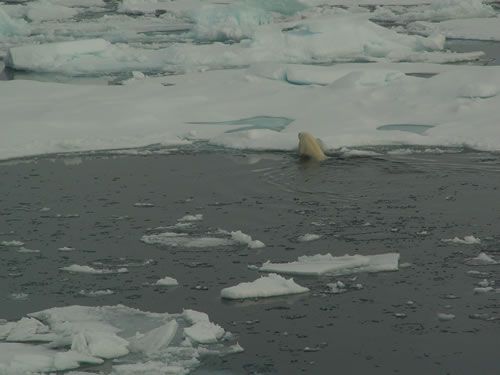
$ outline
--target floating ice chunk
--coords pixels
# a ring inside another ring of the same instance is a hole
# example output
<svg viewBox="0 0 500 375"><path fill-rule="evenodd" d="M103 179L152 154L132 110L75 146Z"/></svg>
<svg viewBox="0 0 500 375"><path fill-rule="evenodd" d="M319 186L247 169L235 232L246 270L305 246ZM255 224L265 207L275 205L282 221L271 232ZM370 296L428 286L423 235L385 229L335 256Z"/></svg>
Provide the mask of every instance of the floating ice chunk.
<svg viewBox="0 0 500 375"><path fill-rule="evenodd" d="M259 270L263 272L273 272L289 274L310 275L319 275L323 274L342 275L363 272L398 271L399 253L387 253L383 254L369 256L357 255L347 255L335 257L330 254L323 255L319 254L311 256L300 256L297 261L286 263L275 263L265 262Z"/></svg>
<svg viewBox="0 0 500 375"><path fill-rule="evenodd" d="M203 354L222 354L235 352L239 347L232 345L230 338L221 327L211 322L206 314L189 310L182 314L150 313L118 305L97 307L73 306L50 309L31 314L31 319L36 319L53 338L46 346L22 344L0 343L0 372L8 374L20 374L61 371L79 367L80 363L99 364L104 360L120 357L119 364L110 361L112 374L186 374L199 364L198 357ZM32 325L22 321L0 324L0 340L4 340L19 325ZM183 338L189 338L188 344Z"/></svg>
<svg viewBox="0 0 500 375"><path fill-rule="evenodd" d="M446 242L447 242L459 244L465 244L469 245L474 244L480 244L481 242L481 240L480 239L473 236L474 235L468 235L470 236L466 236L462 239L455 237L451 239L444 239L441 241Z"/></svg>
<svg viewBox="0 0 500 375"><path fill-rule="evenodd" d="M13 247L20 247L24 245L24 243L20 241L14 240L10 241L4 241L0 242L1 247L2 246Z"/></svg>
<svg viewBox="0 0 500 375"><path fill-rule="evenodd" d="M221 293L221 297L227 299L238 299L255 298L270 297L284 295L304 293L310 290L295 283L293 279L286 279L281 276L272 273L267 276L263 276L252 282L241 283L235 286L222 289Z"/></svg>
<svg viewBox="0 0 500 375"><path fill-rule="evenodd" d="M130 348L132 352L141 352L149 356L156 354L167 348L177 333L179 326L175 320L174 320L143 334L137 333L136 336L130 339Z"/></svg>
<svg viewBox="0 0 500 375"><path fill-rule="evenodd" d="M50 332L48 327L36 319L32 318L23 318L19 321L14 323L8 323L4 326L0 326L0 339L13 342L33 342L40 341L42 342L54 340L55 335Z"/></svg>
<svg viewBox="0 0 500 375"><path fill-rule="evenodd" d="M6 65L14 69L25 70L43 71L47 65L58 66L66 60L72 60L83 55L98 54L104 52L110 47L110 43L102 39L90 39L88 40L83 40L35 45L20 46L10 48L5 61Z"/></svg>
<svg viewBox="0 0 500 375"><path fill-rule="evenodd" d="M252 240L252 237L249 235L244 233L240 230L236 231L233 231L229 234L231 234L232 241L233 240L239 243L246 244L249 248L253 248L252 249L265 247L264 243L258 240Z"/></svg>
<svg viewBox="0 0 500 375"><path fill-rule="evenodd" d="M142 207L147 208L154 207L154 204L145 202L136 202L138 203L134 203L134 207Z"/></svg>
<svg viewBox="0 0 500 375"><path fill-rule="evenodd" d="M194 342L202 344L208 344L215 343L224 336L225 332L223 328L218 325L211 322L207 320L199 320L191 326L184 329L184 333L187 338Z"/></svg>
<svg viewBox="0 0 500 375"><path fill-rule="evenodd" d="M57 5L51 2L44 0L40 0L35 2L29 3L27 11L27 16L30 20L38 22L43 21L57 20L71 18L75 16L79 13L78 9L68 7L60 5Z"/></svg>
<svg viewBox="0 0 500 375"><path fill-rule="evenodd" d="M341 281L338 281L334 283L329 283L326 285L330 288L330 292L332 293L337 294L343 293L347 291L346 285Z"/></svg>
<svg viewBox="0 0 500 375"><path fill-rule="evenodd" d="M437 313L437 316L438 320L443 321L449 321L455 319L455 315L454 314L446 313Z"/></svg>
<svg viewBox="0 0 500 375"><path fill-rule="evenodd" d="M90 266L73 264L73 265L68 266L60 268L61 270L71 272L81 273L100 274L125 273L128 272L128 269L123 267L115 270L109 269L96 269Z"/></svg>
<svg viewBox="0 0 500 375"><path fill-rule="evenodd" d="M322 237L321 236L321 235L309 233L306 233L306 234L299 236L298 239L301 242L308 242L312 241L317 240Z"/></svg>
<svg viewBox="0 0 500 375"><path fill-rule="evenodd" d="M490 292L495 290L496 289L490 286L486 286L488 287L475 287L473 290L474 294L482 294Z"/></svg>
<svg viewBox="0 0 500 375"><path fill-rule="evenodd" d="M144 235L140 240L148 244L154 244L166 246L176 247L199 248L226 246L232 245L234 242L228 239L213 237L190 237L183 233L167 232L163 233L150 235Z"/></svg>
<svg viewBox="0 0 500 375"><path fill-rule="evenodd" d="M486 279L484 279L480 281L476 284L479 285L481 287L486 287L494 285L495 283L494 281L490 281Z"/></svg>
<svg viewBox="0 0 500 375"><path fill-rule="evenodd" d="M114 291L109 289L104 289L106 290L98 290L94 291L90 290L89 291L83 290L80 291L79 294L84 296L91 297L99 297L103 296L110 295L114 294Z"/></svg>
<svg viewBox="0 0 500 375"><path fill-rule="evenodd" d="M17 252L22 253L40 253L40 250L36 249L31 249L23 247L20 247L17 251Z"/></svg>
<svg viewBox="0 0 500 375"><path fill-rule="evenodd" d="M155 285L164 286L174 286L178 285L178 281L176 279L167 276L163 278L157 281L156 281Z"/></svg>
<svg viewBox="0 0 500 375"><path fill-rule="evenodd" d="M25 293L11 293L10 296L11 299L18 301L26 300L27 299L29 295Z"/></svg>
<svg viewBox="0 0 500 375"><path fill-rule="evenodd" d="M64 246L57 249L60 251L74 251L75 249L76 248Z"/></svg>
<svg viewBox="0 0 500 375"><path fill-rule="evenodd" d="M499 263L499 262L495 260L495 259L483 252L481 252L475 258L471 258L466 260L466 263L470 265L474 265L478 266L485 265L494 265Z"/></svg>
<svg viewBox="0 0 500 375"><path fill-rule="evenodd" d="M199 221L203 220L203 214L196 214L194 215L186 215L179 219L177 220L180 222L190 222Z"/></svg>

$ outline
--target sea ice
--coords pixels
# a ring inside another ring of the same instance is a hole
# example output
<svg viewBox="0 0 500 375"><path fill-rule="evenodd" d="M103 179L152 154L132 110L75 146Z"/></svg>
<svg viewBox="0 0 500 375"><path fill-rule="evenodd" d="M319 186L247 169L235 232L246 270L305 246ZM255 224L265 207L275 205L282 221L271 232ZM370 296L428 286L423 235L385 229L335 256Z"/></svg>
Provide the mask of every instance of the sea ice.
<svg viewBox="0 0 500 375"><path fill-rule="evenodd" d="M408 30L423 35L431 35L437 33L444 35L448 38L459 39L481 40L496 41L500 41L500 16L495 16L497 17L487 18L453 19L435 23L433 22L418 21L408 25Z"/></svg>
<svg viewBox="0 0 500 375"><path fill-rule="evenodd" d="M27 22L23 20L16 19L12 19L0 6L0 35L4 36L8 36L27 35L30 33L30 28Z"/></svg>
<svg viewBox="0 0 500 375"><path fill-rule="evenodd" d="M251 236L242 232L241 230L237 230L239 231L234 231L230 232L231 238L235 241L239 243L246 244L249 248L253 249L265 247L265 244L261 241L257 240L253 240Z"/></svg>
<svg viewBox="0 0 500 375"><path fill-rule="evenodd" d="M449 321L455 319L455 315L454 314L444 313L437 313L437 316L438 320L443 321Z"/></svg>
<svg viewBox="0 0 500 375"><path fill-rule="evenodd" d="M27 17L32 21L40 22L43 21L64 19L71 18L75 16L79 13L78 9L55 4L50 1L44 0L40 0L38 1L29 3L27 8Z"/></svg>
<svg viewBox="0 0 500 375"><path fill-rule="evenodd" d="M128 272L128 269L123 267L115 270L111 269L97 269L89 266L73 264L73 265L68 266L60 268L61 270L71 272L79 273L100 274L125 273Z"/></svg>
<svg viewBox="0 0 500 375"><path fill-rule="evenodd" d="M462 239L455 237L451 239L444 239L441 241L446 242L447 242L459 244L465 244L469 245L476 244L480 244L481 242L481 240L480 239L473 236L474 235L468 235L470 236L466 236Z"/></svg>
<svg viewBox="0 0 500 375"><path fill-rule="evenodd" d="M114 359L120 357L119 362L109 362L111 374L150 374L165 373L186 374L198 366L201 355L216 355L234 352L231 337L219 326L211 322L206 314L187 310L182 314L151 313L119 305L95 307L73 306L50 309L31 314L17 322L0 323L0 341L15 341L13 342L0 342L0 374L20 374L63 371L77 368L81 365L102 364L104 359ZM47 345L36 345L31 341L46 341ZM17 341L27 341L26 345ZM152 372L147 369L155 368Z"/></svg>
<svg viewBox="0 0 500 375"><path fill-rule="evenodd" d="M21 247L25 244L23 242L15 240L10 240L12 241L4 241L0 242L1 247L2 246L11 247Z"/></svg>
<svg viewBox="0 0 500 375"><path fill-rule="evenodd" d="M194 215L186 215L179 219L177 220L180 222L188 222L199 221L203 220L203 214L196 214Z"/></svg>
<svg viewBox="0 0 500 375"><path fill-rule="evenodd" d="M148 235L144 235L141 239L144 243L175 247L200 248L212 247L227 246L232 245L234 242L228 239L213 237L191 237L184 233L164 232L164 233Z"/></svg>
<svg viewBox="0 0 500 375"><path fill-rule="evenodd" d="M319 254L311 256L302 256L296 261L288 263L272 263L269 261L263 264L259 270L263 272L273 272L289 274L308 275L320 275L324 274L339 275L345 275L354 273L365 272L398 271L399 253L389 253L369 256L357 255L347 255L334 257L330 253L323 255Z"/></svg>
<svg viewBox="0 0 500 375"><path fill-rule="evenodd" d="M167 276L163 278L157 281L156 281L155 285L166 286L174 286L178 285L178 281L176 279Z"/></svg>
<svg viewBox="0 0 500 375"><path fill-rule="evenodd" d="M322 237L321 236L321 235L309 233L306 233L306 234L299 236L298 239L301 242L307 242L316 240Z"/></svg>
<svg viewBox="0 0 500 375"><path fill-rule="evenodd" d="M263 276L252 282L244 282L232 287L225 288L221 290L221 297L227 299L236 299L259 298L295 294L304 293L310 290L295 283L293 279L288 279L276 274L272 273L267 276Z"/></svg>
<svg viewBox="0 0 500 375"><path fill-rule="evenodd" d="M115 294L113 293L115 292L109 289L104 289L106 290L98 290L94 291L90 290L88 291L86 290L82 290L78 293L81 295L88 297L99 297L109 295Z"/></svg>
<svg viewBox="0 0 500 375"><path fill-rule="evenodd" d="M466 260L466 263L470 265L480 266L485 265L494 265L500 263L487 254L483 252L480 252L477 257L471 258Z"/></svg>

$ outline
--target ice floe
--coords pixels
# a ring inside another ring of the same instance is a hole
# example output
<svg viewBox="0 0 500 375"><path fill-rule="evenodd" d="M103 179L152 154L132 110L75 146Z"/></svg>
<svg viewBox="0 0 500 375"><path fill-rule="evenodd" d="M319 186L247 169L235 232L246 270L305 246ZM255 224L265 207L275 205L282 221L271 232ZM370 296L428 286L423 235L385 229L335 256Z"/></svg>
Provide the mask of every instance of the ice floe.
<svg viewBox="0 0 500 375"><path fill-rule="evenodd" d="M200 248L204 248L224 246L228 246L234 244L232 240L224 238L210 237L193 237L189 236L185 233L167 232L157 234L145 235L140 239L145 243L150 244L154 244L173 247Z"/></svg>
<svg viewBox="0 0 500 375"><path fill-rule="evenodd" d="M94 290L96 291L90 290L82 290L78 293L81 295L88 297L99 297L104 296L111 295L115 293L113 290L107 289L103 289L105 290Z"/></svg>
<svg viewBox="0 0 500 375"><path fill-rule="evenodd" d="M466 245L480 244L481 242L482 241L478 238L473 236L474 235L468 235L470 236L466 236L462 239L457 237L455 237L451 239L444 239L441 241L446 242L460 244L468 244Z"/></svg>
<svg viewBox="0 0 500 375"><path fill-rule="evenodd" d="M480 252L476 257L467 259L466 264L478 266L487 265L492 265L499 264L499 262L489 255L483 252Z"/></svg>
<svg viewBox="0 0 500 375"><path fill-rule="evenodd" d="M311 256L301 256L296 261L288 263L272 263L269 261L263 264L259 270L263 272L272 272L288 274L309 275L320 275L324 274L337 275L344 275L363 272L371 272L394 271L398 271L399 253L390 253L366 256L362 255L355 255L333 256L329 253L324 255L319 254Z"/></svg>
<svg viewBox="0 0 500 375"><path fill-rule="evenodd" d="M253 249L265 247L265 244L261 241L257 240L253 240L251 236L242 232L241 230L237 230L239 231L234 231L230 232L231 238L235 241L239 243L247 245L249 248Z"/></svg>
<svg viewBox="0 0 500 375"><path fill-rule="evenodd" d="M455 19L434 23L432 22L418 21L408 25L408 30L417 33L424 35L432 35L436 33L444 35L448 38L495 41L500 41L500 18L498 15L491 18L485 18Z"/></svg>
<svg viewBox="0 0 500 375"><path fill-rule="evenodd" d="M203 214L195 214L193 215L186 215L179 219L177 220L180 222L190 222L199 221L203 220Z"/></svg>
<svg viewBox="0 0 500 375"><path fill-rule="evenodd" d="M240 346L233 342L230 334L221 327L211 322L206 314L188 310L181 314L155 313L145 312L120 305L95 307L73 306L50 309L31 314L17 322L0 323L0 346L0 372L7 374L20 374L62 371L77 368L82 365L100 364L109 359L120 358L119 362L110 362L111 372L115 374L154 374L165 373L186 374L198 366L203 355L219 355L242 350ZM35 345L36 341L46 342L47 345Z"/></svg>
<svg viewBox="0 0 500 375"><path fill-rule="evenodd" d="M128 269L124 267L116 269L97 269L90 266L73 264L73 265L68 266L60 268L61 270L76 273L102 274L124 273L128 273Z"/></svg>
<svg viewBox="0 0 500 375"><path fill-rule="evenodd" d="M306 233L306 234L299 236L298 239L301 242L308 242L317 240L322 237L320 236L322 235L310 233Z"/></svg>
<svg viewBox="0 0 500 375"><path fill-rule="evenodd" d="M25 244L23 242L16 240L12 240L8 241L4 241L0 242L1 247L2 246L11 247L21 247Z"/></svg>
<svg viewBox="0 0 500 375"><path fill-rule="evenodd" d="M304 293L310 290L295 283L293 279L288 279L273 273L272 273L267 276L263 276L252 282L244 282L232 287L225 288L221 290L221 297L225 299L236 299L259 298Z"/></svg>
<svg viewBox="0 0 500 375"><path fill-rule="evenodd" d="M438 320L443 321L450 321L456 318L454 314L446 313L437 313L437 316Z"/></svg>
<svg viewBox="0 0 500 375"><path fill-rule="evenodd" d="M175 286L179 284L177 280L174 278L166 276L166 277L163 278L156 281L155 285L164 286Z"/></svg>

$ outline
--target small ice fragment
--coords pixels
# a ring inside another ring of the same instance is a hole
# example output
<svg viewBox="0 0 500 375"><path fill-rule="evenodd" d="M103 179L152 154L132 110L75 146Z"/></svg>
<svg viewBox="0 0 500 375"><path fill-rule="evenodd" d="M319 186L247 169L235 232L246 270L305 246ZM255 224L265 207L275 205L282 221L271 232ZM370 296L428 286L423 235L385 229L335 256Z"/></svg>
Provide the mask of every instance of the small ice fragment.
<svg viewBox="0 0 500 375"><path fill-rule="evenodd" d="M51 208L47 207L43 207L38 211L43 212L47 212L51 210Z"/></svg>
<svg viewBox="0 0 500 375"><path fill-rule="evenodd" d="M421 235L424 236L429 234L429 232L425 230L421 230L423 231L417 232L417 235Z"/></svg>
<svg viewBox="0 0 500 375"><path fill-rule="evenodd" d="M441 241L446 242L460 244L465 244L469 245L476 244L480 244L481 242L481 240L480 239L473 236L474 235L468 235L470 236L466 236L462 239L455 237L451 239L444 239Z"/></svg>
<svg viewBox="0 0 500 375"><path fill-rule="evenodd" d="M483 287L487 287L493 285L494 285L494 281L491 281L491 282L486 279L484 279L480 281L477 284L478 286Z"/></svg>
<svg viewBox="0 0 500 375"><path fill-rule="evenodd" d="M466 263L470 265L480 266L483 265L494 265L499 263L499 262L495 260L490 256L483 252L480 252L478 256L474 258L470 258L466 260Z"/></svg>
<svg viewBox="0 0 500 375"><path fill-rule="evenodd" d="M41 250L33 249L29 249L24 247L20 247L17 251L17 252L22 253L39 253L40 251Z"/></svg>
<svg viewBox="0 0 500 375"><path fill-rule="evenodd" d="M21 301L21 300L25 300L27 299L29 295L25 293L11 293L10 296L11 299Z"/></svg>
<svg viewBox="0 0 500 375"><path fill-rule="evenodd" d="M407 316L407 314L405 313L400 313L396 312L395 314L394 312L394 316L397 318L406 318Z"/></svg>
<svg viewBox="0 0 500 375"><path fill-rule="evenodd" d="M286 279L276 274L271 273L267 276L263 276L252 282L241 283L232 287L224 288L221 292L221 297L227 299L238 299L253 298L270 297L284 295L304 293L309 291L309 289L296 284L293 279Z"/></svg>
<svg viewBox="0 0 500 375"><path fill-rule="evenodd" d="M178 285L178 281L176 279L167 276L157 281L156 281L155 285L164 286L174 286Z"/></svg>
<svg viewBox="0 0 500 375"><path fill-rule="evenodd" d="M75 249L76 248L64 246L57 249L60 251L74 251Z"/></svg>
<svg viewBox="0 0 500 375"><path fill-rule="evenodd" d="M482 294L490 292L496 290L493 287L489 286L487 287L477 287L473 289L474 294Z"/></svg>
<svg viewBox="0 0 500 375"><path fill-rule="evenodd" d="M297 238L301 242L307 242L316 240L322 237L321 236L321 235L309 233L307 233Z"/></svg>
<svg viewBox="0 0 500 375"><path fill-rule="evenodd" d="M444 313L437 313L437 316L438 320L443 321L449 321L454 319L455 317L455 315L454 314Z"/></svg>
<svg viewBox="0 0 500 375"><path fill-rule="evenodd" d="M334 283L329 283L326 285L330 288L330 292L334 294L338 294L343 293L347 291L346 286L342 281L338 281Z"/></svg>
<svg viewBox="0 0 500 375"><path fill-rule="evenodd" d="M69 266L59 268L64 271L80 273L99 274L125 273L128 272L128 269L123 267L124 268L119 268L115 270L109 269L96 269L92 267L74 264Z"/></svg>
<svg viewBox="0 0 500 375"><path fill-rule="evenodd" d="M265 247L264 243L258 240L252 240L252 237L249 235L244 233L240 230L236 231L233 231L229 234L231 234L232 241L233 240L242 244L246 244L249 248L253 248L252 249Z"/></svg>
<svg viewBox="0 0 500 375"><path fill-rule="evenodd" d="M84 290L80 290L79 294L88 297L97 297L109 295L115 294L113 293L115 292L109 289L104 289L106 290L98 290L94 291L90 290L88 291Z"/></svg>
<svg viewBox="0 0 500 375"><path fill-rule="evenodd" d="M0 245L4 246L15 247L19 247L24 245L24 243L20 241L14 240L10 241L4 241L0 242Z"/></svg>
<svg viewBox="0 0 500 375"><path fill-rule="evenodd" d="M411 306L415 304L415 302L411 300L409 300L405 303L410 306Z"/></svg>
<svg viewBox="0 0 500 375"><path fill-rule="evenodd" d="M134 203L134 207L140 207L147 208L154 207L154 204L145 202L136 202L138 203Z"/></svg>
<svg viewBox="0 0 500 375"><path fill-rule="evenodd" d="M201 221L203 218L203 214L196 214L194 215L186 215L179 219L177 220L180 222L184 222Z"/></svg>

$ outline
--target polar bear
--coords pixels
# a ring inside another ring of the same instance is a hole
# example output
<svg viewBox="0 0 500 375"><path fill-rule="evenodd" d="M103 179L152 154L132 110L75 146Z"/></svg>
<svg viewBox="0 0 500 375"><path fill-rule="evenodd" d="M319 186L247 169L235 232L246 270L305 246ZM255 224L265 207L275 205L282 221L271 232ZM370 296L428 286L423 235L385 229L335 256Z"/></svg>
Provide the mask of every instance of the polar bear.
<svg viewBox="0 0 500 375"><path fill-rule="evenodd" d="M298 150L299 154L302 158L306 158L318 161L322 161L328 158L324 153L322 145L320 140L313 137L310 133L304 132L300 132L298 135L299 143Z"/></svg>

